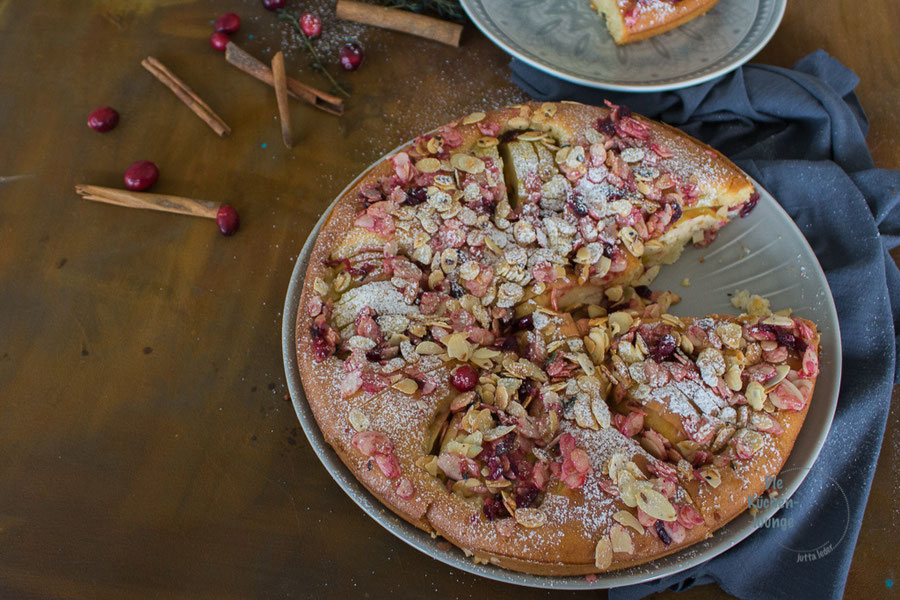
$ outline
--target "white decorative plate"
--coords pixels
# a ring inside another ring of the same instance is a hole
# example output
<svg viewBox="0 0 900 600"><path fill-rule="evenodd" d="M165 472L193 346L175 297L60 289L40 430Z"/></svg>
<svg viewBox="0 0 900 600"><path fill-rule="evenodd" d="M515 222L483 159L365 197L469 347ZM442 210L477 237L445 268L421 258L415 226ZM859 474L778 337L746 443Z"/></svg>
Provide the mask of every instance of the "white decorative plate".
<svg viewBox="0 0 900 600"><path fill-rule="evenodd" d="M826 278L810 246L792 220L771 195L755 183L761 197L755 210L747 218L734 220L719 232L718 240L703 250L688 248L676 263L663 268L651 288L671 290L681 295L683 301L673 306L671 312L685 317L713 313L738 314L727 294L740 287L770 299L774 310L791 307L796 315L815 321L821 334L820 371L808 415L780 476L783 485L779 499L786 501L796 491L818 456L830 428L838 397L841 369L841 344L836 310ZM591 583L583 577L548 577L519 573L491 565L476 565L460 551L397 517L361 485L325 441L305 397L297 365L295 329L299 302L309 259L319 231L335 203L331 204L310 234L296 262L286 296L282 330L283 358L292 403L311 446L339 486L371 517L402 540L430 556L463 571L515 584L552 589L591 589L616 587L644 582L677 573L715 557L751 535L758 526L746 511L701 543L643 565L601 575ZM756 523L763 523L780 508L775 503L759 510ZM338 195L338 200L373 167L368 168ZM679 284L688 277L692 285L684 288ZM386 155L392 154L411 143L407 142Z"/></svg>
<svg viewBox="0 0 900 600"><path fill-rule="evenodd" d="M612 90L631 91L653 91L677 89L709 80L737 68L749 60L771 39L784 14L787 0L721 0L708 13L664 34L623 46L616 46L606 28L602 17L591 8L589 0L461 0L462 5L475 25L498 46L515 57L547 73L575 83Z"/></svg>

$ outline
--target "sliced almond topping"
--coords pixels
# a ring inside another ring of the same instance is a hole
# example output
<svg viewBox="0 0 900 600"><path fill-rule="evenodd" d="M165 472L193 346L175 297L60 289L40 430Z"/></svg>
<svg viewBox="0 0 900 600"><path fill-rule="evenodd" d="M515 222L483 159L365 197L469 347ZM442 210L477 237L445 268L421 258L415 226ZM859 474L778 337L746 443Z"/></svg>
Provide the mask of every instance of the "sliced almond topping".
<svg viewBox="0 0 900 600"><path fill-rule="evenodd" d="M648 486L640 490L636 496L637 503L640 508L651 517L665 521L671 522L677 520L677 511L665 496L651 487Z"/></svg>
<svg viewBox="0 0 900 600"><path fill-rule="evenodd" d="M441 162L437 158L424 158L419 161L415 165L417 169L423 173L433 173L438 171L441 167Z"/></svg>
<svg viewBox="0 0 900 600"><path fill-rule="evenodd" d="M794 324L792 319L786 316L774 314L767 318L762 321L763 324L784 327L793 327Z"/></svg>
<svg viewBox="0 0 900 600"><path fill-rule="evenodd" d="M477 123L481 121L486 117L485 113L480 111L476 111L468 115L462 119L462 124L466 125L473 124Z"/></svg>
<svg viewBox="0 0 900 600"><path fill-rule="evenodd" d="M478 139L476 143L478 147L483 148L488 148L496 146L499 144L499 139L495 137L491 136L485 136Z"/></svg>
<svg viewBox="0 0 900 600"><path fill-rule="evenodd" d="M412 379L408 378L404 378L397 382L392 387L405 394L409 395L413 395L418 389L418 385L416 381Z"/></svg>
<svg viewBox="0 0 900 600"><path fill-rule="evenodd" d="M352 427L359 432L367 430L370 428L370 423L369 419L366 415L356 408L352 408L349 412L348 419Z"/></svg>
<svg viewBox="0 0 900 600"><path fill-rule="evenodd" d="M635 257L640 258L644 253L644 244L636 230L632 227L626 226L619 231L619 237L622 241L626 249Z"/></svg>
<svg viewBox="0 0 900 600"><path fill-rule="evenodd" d="M613 547L609 535L602 537L598 542L595 549L595 566L599 569L605 570L611 566L613 557Z"/></svg>
<svg viewBox="0 0 900 600"><path fill-rule="evenodd" d="M527 528L534 529L539 528L546 524L547 520L546 514L542 510L531 508L522 508L514 511L514 516L517 523Z"/></svg>
<svg viewBox="0 0 900 600"><path fill-rule="evenodd" d="M721 483L721 477L717 469L711 465L700 470L700 474L709 485L713 488L717 488Z"/></svg>
<svg viewBox="0 0 900 600"><path fill-rule="evenodd" d="M516 429L516 425L507 425L505 426L500 426L490 429L484 433L483 439L486 441L493 441L499 439L508 434Z"/></svg>
<svg viewBox="0 0 900 600"><path fill-rule="evenodd" d="M611 413L609 407L603 399L599 397L594 397L591 401L591 409L593 416L600 427L604 429L610 427L611 423Z"/></svg>
<svg viewBox="0 0 900 600"><path fill-rule="evenodd" d="M610 531L610 539L613 552L632 554L634 550L634 545L631 537L626 528L617 523L613 525Z"/></svg>
<svg viewBox="0 0 900 600"><path fill-rule="evenodd" d="M528 118L517 116L509 119L507 123L509 127L513 129L520 130L526 129L530 126L530 121Z"/></svg>
<svg viewBox="0 0 900 600"><path fill-rule="evenodd" d="M725 323L715 328L716 332L727 347L734 349L739 349L742 336L742 329L740 325L736 323Z"/></svg>
<svg viewBox="0 0 900 600"><path fill-rule="evenodd" d="M547 117L552 117L556 114L557 110L556 104L548 102L546 102L541 105L539 111Z"/></svg>
<svg viewBox="0 0 900 600"><path fill-rule="evenodd" d="M790 371L790 367L787 365L778 365L774 368L776 369L776 374L764 382L763 386L768 393L770 391L779 384L786 378Z"/></svg>
<svg viewBox="0 0 900 600"><path fill-rule="evenodd" d="M477 174L483 172L485 168L484 162L479 158L466 154L458 153L460 154L454 154L451 158L451 166L461 171L472 174Z"/></svg>
<svg viewBox="0 0 900 600"><path fill-rule="evenodd" d="M533 142L541 140L545 138L548 135L544 132L528 131L521 134L515 138L520 141L527 142Z"/></svg>
<svg viewBox="0 0 900 600"><path fill-rule="evenodd" d="M476 399L476 394L473 390L456 396L451 402L450 407L451 412L459 411L473 403Z"/></svg>
<svg viewBox="0 0 900 600"><path fill-rule="evenodd" d="M748 403L753 409L758 411L763 409L762 408L766 398L766 392L762 384L756 381L751 381L746 388L745 393Z"/></svg>
<svg viewBox="0 0 900 600"><path fill-rule="evenodd" d="M737 365L733 365L727 369L724 378L725 382L732 391L740 391L742 387L741 373L742 371L741 367Z"/></svg>
<svg viewBox="0 0 900 600"><path fill-rule="evenodd" d="M472 346L467 340L467 334L464 332L458 332L453 334L449 334L443 337L441 341L446 345L448 355L452 358L465 362L469 360L473 352Z"/></svg>
<svg viewBox="0 0 900 600"><path fill-rule="evenodd" d="M613 515L613 519L625 526L633 529L640 534L644 534L644 528L635 515L628 511L620 510Z"/></svg>
<svg viewBox="0 0 900 600"><path fill-rule="evenodd" d="M438 344L434 342L430 341L424 341L419 343L416 347L416 353L420 355L437 355L443 353L444 349Z"/></svg>
<svg viewBox="0 0 900 600"><path fill-rule="evenodd" d="M574 411L576 423L581 427L584 428L597 430L599 428L593 416L590 403L586 395L584 394L578 394L575 399L574 406Z"/></svg>
<svg viewBox="0 0 900 600"><path fill-rule="evenodd" d="M617 311L609 315L608 322L613 335L620 335L628 332L634 323L634 319L629 313L622 311Z"/></svg>

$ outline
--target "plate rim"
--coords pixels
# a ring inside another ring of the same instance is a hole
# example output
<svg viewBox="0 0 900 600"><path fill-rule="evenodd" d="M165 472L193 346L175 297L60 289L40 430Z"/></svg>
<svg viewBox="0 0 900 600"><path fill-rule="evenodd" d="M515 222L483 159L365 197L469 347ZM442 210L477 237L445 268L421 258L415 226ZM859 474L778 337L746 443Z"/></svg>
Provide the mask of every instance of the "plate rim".
<svg viewBox="0 0 900 600"><path fill-rule="evenodd" d="M776 10L766 30L756 43L735 59L719 68L696 76L665 83L628 84L612 82L606 80L585 78L559 69L553 65L533 58L510 46L486 24L480 21L473 6L476 1L480 4L483 0L460 0L462 6L470 20L481 32L506 53L540 71L569 82L593 88L624 92L654 92L675 90L709 81L739 68L745 64L767 45L779 27L786 10L787 0L776 0Z"/></svg>
<svg viewBox="0 0 900 600"><path fill-rule="evenodd" d="M743 511L709 538L671 554L637 566L598 575L595 581L589 582L582 576L541 576L513 571L494 565L476 564L454 545L447 551L436 546L440 537L434 538L396 515L361 484L326 442L307 402L296 361L296 323L303 283L314 244L322 227L339 200L381 161L409 145L411 140L399 145L379 158L350 182L327 207L309 234L295 262L285 299L282 323L282 350L285 373L292 404L303 431L318 459L338 485L360 509L399 539L433 559L471 574L506 583L529 587L548 589L583 590L606 589L649 582L679 573L713 559L746 539L759 528L746 524L748 511ZM788 213L759 182L747 175L760 195L760 200L773 205L789 223L812 258L812 265L817 275L825 284L825 309L833 321L836 350L834 360L835 381L824 426L814 434L813 450L806 459L806 463L788 468L794 448L779 472L798 472L779 493L785 501L793 496L815 464L830 432L837 406L842 375L842 343L836 306L824 272L810 244ZM779 510L778 502L760 510L756 518L764 522ZM645 572L655 564L659 565L654 572ZM801 428L800 435L811 433Z"/></svg>

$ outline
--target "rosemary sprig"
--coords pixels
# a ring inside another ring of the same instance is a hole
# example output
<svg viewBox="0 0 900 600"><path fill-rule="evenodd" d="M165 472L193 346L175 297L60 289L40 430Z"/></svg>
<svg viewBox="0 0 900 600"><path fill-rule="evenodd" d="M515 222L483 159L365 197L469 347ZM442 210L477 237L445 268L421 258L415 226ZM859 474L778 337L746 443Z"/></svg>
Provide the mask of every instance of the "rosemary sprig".
<svg viewBox="0 0 900 600"><path fill-rule="evenodd" d="M443 18L461 21L465 20L466 16L458 0L391 0L384 3L387 7L407 10L418 13L427 12Z"/></svg>
<svg viewBox="0 0 900 600"><path fill-rule="evenodd" d="M301 38L303 39L306 49L310 54L312 58L312 65L313 69L319 72L328 79L332 86L334 91L348 98L350 97L350 93L339 83L331 76L308 37L304 33L296 16L284 9L277 10L278 19L289 23Z"/></svg>

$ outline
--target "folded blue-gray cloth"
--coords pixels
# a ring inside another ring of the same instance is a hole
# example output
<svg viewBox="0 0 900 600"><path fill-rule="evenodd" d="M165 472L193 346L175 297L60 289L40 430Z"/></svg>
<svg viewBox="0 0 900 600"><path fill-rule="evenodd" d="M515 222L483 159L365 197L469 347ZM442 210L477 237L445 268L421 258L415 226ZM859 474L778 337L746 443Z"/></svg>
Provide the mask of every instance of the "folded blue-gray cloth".
<svg viewBox="0 0 900 600"><path fill-rule="evenodd" d="M714 583L738 598L838 598L842 597L885 429L893 383L900 381L896 362L900 313L900 273L887 251L900 244L900 172L875 168L865 140L869 123L853 90L860 80L853 72L821 50L802 59L791 69L751 64L713 81L675 91L637 94L593 89L560 80L513 59L512 80L536 100L573 100L600 105L607 99L644 115L673 125L721 150L764 186L792 217L809 242L827 276L838 311L843 349L843 370L839 400L831 430L814 468L793 497L804 510L790 512L796 521L791 527L763 528L724 554L686 571L653 582L611 590L610 597L616 600L636 599L664 589L683 590L697 584ZM824 536L837 542L813 552L802 551L810 541Z"/></svg>

